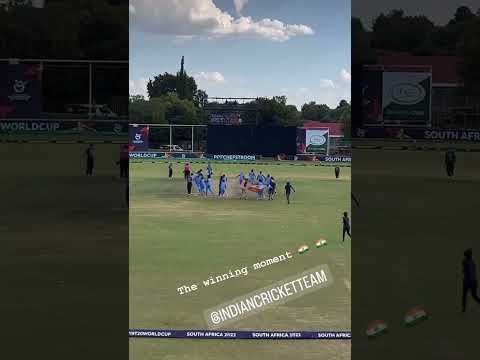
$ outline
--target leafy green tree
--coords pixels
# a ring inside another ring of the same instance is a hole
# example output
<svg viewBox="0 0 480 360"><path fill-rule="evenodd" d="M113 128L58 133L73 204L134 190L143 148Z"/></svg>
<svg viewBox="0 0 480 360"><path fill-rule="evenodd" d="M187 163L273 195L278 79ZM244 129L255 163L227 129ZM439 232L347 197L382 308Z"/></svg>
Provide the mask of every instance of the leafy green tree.
<svg viewBox="0 0 480 360"><path fill-rule="evenodd" d="M198 89L195 79L187 74L184 65L184 58L182 56L180 68L176 75L165 72L166 73L154 76L153 80L149 79L147 86L147 91L150 98L159 97L172 93L176 93L179 99L193 101L197 106L204 105L208 96L204 91Z"/></svg>
<svg viewBox="0 0 480 360"><path fill-rule="evenodd" d="M469 7L465 6L462 6L458 7L454 15L454 19L451 20L450 23L458 23L467 22L474 19L475 15Z"/></svg>
<svg viewBox="0 0 480 360"><path fill-rule="evenodd" d="M301 109L301 114L303 119L308 120L321 120L328 114L331 109L325 104L316 104L313 100L312 102L304 104Z"/></svg>
<svg viewBox="0 0 480 360"><path fill-rule="evenodd" d="M194 97L194 104L198 107L203 108L206 104L208 99L208 95L204 90L198 89Z"/></svg>
<svg viewBox="0 0 480 360"><path fill-rule="evenodd" d="M141 95L134 95L129 97L129 116L131 121L136 122L152 122L152 106L151 102L147 100Z"/></svg>
<svg viewBox="0 0 480 360"><path fill-rule="evenodd" d="M374 37L373 44L374 48L387 50L404 51L411 51L419 47L428 37L434 28L434 24L425 16L405 16L404 11L399 9L394 9L386 15L382 13L374 20L373 27Z"/></svg>
<svg viewBox="0 0 480 360"><path fill-rule="evenodd" d="M258 125L265 126L295 126L300 124L300 115L297 109L294 105L287 105L287 100L286 96L275 96L270 99L264 98L260 98L256 101L259 108L259 118Z"/></svg>
<svg viewBox="0 0 480 360"><path fill-rule="evenodd" d="M153 80L149 79L147 86L147 90L149 98L153 98L158 97L171 93L175 93L177 88L177 77L174 75L164 72L166 73L154 76Z"/></svg>
<svg viewBox="0 0 480 360"><path fill-rule="evenodd" d="M348 107L349 105L348 101L347 101L343 99L339 102L339 106L338 104L337 109L344 108L344 107Z"/></svg>
<svg viewBox="0 0 480 360"><path fill-rule="evenodd" d="M195 107L192 101L180 99L176 93L170 93L162 96L150 99L150 103L152 104L152 121L156 123L183 124L198 124L201 120L199 109Z"/></svg>

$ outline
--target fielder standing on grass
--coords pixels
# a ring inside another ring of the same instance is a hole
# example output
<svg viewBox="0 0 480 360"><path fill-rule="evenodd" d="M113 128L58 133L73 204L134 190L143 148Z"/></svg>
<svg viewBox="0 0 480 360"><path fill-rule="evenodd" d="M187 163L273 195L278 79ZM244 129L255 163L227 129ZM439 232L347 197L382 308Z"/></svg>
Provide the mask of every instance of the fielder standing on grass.
<svg viewBox="0 0 480 360"><path fill-rule="evenodd" d="M342 220L343 226L343 234L342 239L343 237L343 243L345 240L345 234L347 234L350 238L351 240L350 225L350 220L346 211L345 213L344 211Z"/></svg>
<svg viewBox="0 0 480 360"><path fill-rule="evenodd" d="M95 149L93 144L90 144L88 148L86 150L84 154L84 157L86 157L86 175L89 176L93 176L94 163L95 153Z"/></svg>
<svg viewBox="0 0 480 360"><path fill-rule="evenodd" d="M290 204L290 199L291 191L295 192L295 190L291 184L289 183L291 182L287 182L285 186L285 194L287 201L288 204Z"/></svg>
<svg viewBox="0 0 480 360"><path fill-rule="evenodd" d="M445 156L445 163L447 175L448 177L452 177L453 176L455 171L456 155L454 149L450 149L446 151Z"/></svg>
<svg viewBox="0 0 480 360"><path fill-rule="evenodd" d="M168 176L171 181L173 176L173 171L172 164L173 163L169 162L168 169Z"/></svg>
<svg viewBox="0 0 480 360"><path fill-rule="evenodd" d="M466 312L466 307L467 295L469 291L476 302L480 304L480 299L477 293L477 288L478 286L476 274L476 267L475 263L473 259L473 254L472 249L467 249L464 253L464 259L462 263L463 271L463 281L462 304L462 312Z"/></svg>
<svg viewBox="0 0 480 360"><path fill-rule="evenodd" d="M335 175L336 179L338 179L340 174L340 167L336 166L334 172L335 170Z"/></svg>

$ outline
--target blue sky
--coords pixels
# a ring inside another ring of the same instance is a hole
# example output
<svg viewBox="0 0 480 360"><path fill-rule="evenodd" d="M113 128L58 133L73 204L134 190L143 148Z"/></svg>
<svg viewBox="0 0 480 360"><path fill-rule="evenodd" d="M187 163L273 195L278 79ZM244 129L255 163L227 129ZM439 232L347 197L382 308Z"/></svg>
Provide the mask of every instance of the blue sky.
<svg viewBox="0 0 480 360"><path fill-rule="evenodd" d="M174 73L178 70L181 56L185 56L185 66L188 73L196 78L197 84L211 96L227 97L232 96L256 97L261 96L286 95L289 103L296 105L299 109L303 103L313 101L335 107L341 99L350 100L350 1L339 0L210 0L130 0L130 94L145 94L145 81L157 74L165 72Z"/></svg>

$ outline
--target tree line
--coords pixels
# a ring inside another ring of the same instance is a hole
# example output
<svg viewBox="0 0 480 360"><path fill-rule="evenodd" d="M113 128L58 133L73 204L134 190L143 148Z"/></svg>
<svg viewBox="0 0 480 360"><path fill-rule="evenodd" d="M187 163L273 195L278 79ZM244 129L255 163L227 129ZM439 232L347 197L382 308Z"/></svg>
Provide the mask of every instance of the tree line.
<svg viewBox="0 0 480 360"><path fill-rule="evenodd" d="M459 6L450 20L444 25L437 25L427 17L423 15L407 16L403 10L395 9L386 14L382 13L372 21L371 26L366 27L359 18L352 18L352 68L364 64L375 64L378 50L383 50L399 52L406 52L420 56L432 56L455 55L463 59L459 72L463 77L467 92L472 95L480 95L480 65L480 17L480 9L475 12L465 6Z"/></svg>
<svg viewBox="0 0 480 360"><path fill-rule="evenodd" d="M209 124L212 111L222 111L222 107L226 109L234 109L242 114L242 124L246 125L267 126L301 126L304 120L311 120L327 122L344 122L349 128L350 116L350 104L345 100L341 100L336 108L331 108L327 105L314 102L305 103L299 111L295 105L288 104L287 96L274 96L270 98L260 98L244 103L234 103L208 102L208 94L197 86L195 79L184 72L183 61L180 70L177 74L163 73L155 76L147 82L147 98L141 95L131 95L129 104L130 120L138 122L180 124ZM210 110L208 105L215 105L215 110Z"/></svg>

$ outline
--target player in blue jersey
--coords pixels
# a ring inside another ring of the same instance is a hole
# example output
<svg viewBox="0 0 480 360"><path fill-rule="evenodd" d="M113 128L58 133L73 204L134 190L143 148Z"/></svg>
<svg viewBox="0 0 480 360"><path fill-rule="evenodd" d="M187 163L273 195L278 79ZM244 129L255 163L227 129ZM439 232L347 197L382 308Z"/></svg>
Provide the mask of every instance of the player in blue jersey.
<svg viewBox="0 0 480 360"><path fill-rule="evenodd" d="M205 192L205 185L203 173L202 175L200 172L199 177L199 191L202 196Z"/></svg>
<svg viewBox="0 0 480 360"><path fill-rule="evenodd" d="M208 196L209 193L213 195L212 186L212 180L210 175L208 175L208 176L205 180L205 196Z"/></svg>
<svg viewBox="0 0 480 360"><path fill-rule="evenodd" d="M207 177L211 177L213 174L213 170L210 162L208 162L207 169Z"/></svg>
<svg viewBox="0 0 480 360"><path fill-rule="evenodd" d="M262 175L262 171L261 170L257 176L256 181L257 179L257 184L261 182L262 182L262 185L265 181L265 178L263 174Z"/></svg>
<svg viewBox="0 0 480 360"><path fill-rule="evenodd" d="M220 188L219 191L220 197L225 197L225 195L227 188L227 179L225 174L223 174L221 178L220 184Z"/></svg>
<svg viewBox="0 0 480 360"><path fill-rule="evenodd" d="M258 179L258 183L257 185L258 189L257 196L257 200L259 200L263 199L264 195L264 189L263 178L259 175Z"/></svg>
<svg viewBox="0 0 480 360"><path fill-rule="evenodd" d="M239 178L239 184L242 186L244 182L245 177L243 171L241 170L239 174L240 175L235 176Z"/></svg>
<svg viewBox="0 0 480 360"><path fill-rule="evenodd" d="M255 174L253 169L249 172L248 177L248 181L250 184L254 184L255 178Z"/></svg>

